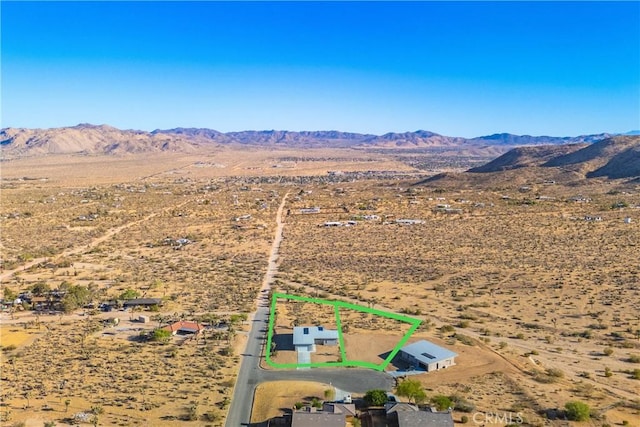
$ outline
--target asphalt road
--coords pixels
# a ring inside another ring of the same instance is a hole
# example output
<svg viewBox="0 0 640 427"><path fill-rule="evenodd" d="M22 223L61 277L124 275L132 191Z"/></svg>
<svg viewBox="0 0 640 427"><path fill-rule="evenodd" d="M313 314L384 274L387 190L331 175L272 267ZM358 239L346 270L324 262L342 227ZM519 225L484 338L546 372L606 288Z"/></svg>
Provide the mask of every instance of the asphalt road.
<svg viewBox="0 0 640 427"><path fill-rule="evenodd" d="M277 226L274 240L269 258L269 262L257 303L257 310L253 316L245 350L241 357L241 363L234 391L226 421L226 427L249 426L255 389L258 384L268 381L285 380L303 380L329 383L345 392L362 393L375 388L390 390L393 385L393 380L389 375L382 372L367 369L353 368L338 368L334 369L322 368L299 370L264 370L260 368L260 361L268 327L269 311L269 302L268 297L271 283L278 267L277 262L283 227L282 215L288 193L283 198L276 217Z"/></svg>

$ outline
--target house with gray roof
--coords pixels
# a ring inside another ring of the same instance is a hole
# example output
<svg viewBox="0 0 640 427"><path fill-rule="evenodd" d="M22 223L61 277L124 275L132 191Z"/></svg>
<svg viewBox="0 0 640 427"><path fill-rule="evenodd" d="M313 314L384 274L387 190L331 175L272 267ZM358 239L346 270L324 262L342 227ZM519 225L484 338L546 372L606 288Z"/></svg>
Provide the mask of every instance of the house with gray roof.
<svg viewBox="0 0 640 427"><path fill-rule="evenodd" d="M393 424L394 426L401 427L454 427L454 424L452 416L450 412L439 412L417 411L399 411L394 413L395 422L397 419L397 424Z"/></svg>
<svg viewBox="0 0 640 427"><path fill-rule="evenodd" d="M315 408L306 408L302 411L294 411L292 415L291 427L346 427L346 418L344 413L333 413L316 411Z"/></svg>
<svg viewBox="0 0 640 427"><path fill-rule="evenodd" d="M455 361L456 353L425 340L421 340L404 347L398 353L399 359L416 369L428 372L446 368L455 365Z"/></svg>

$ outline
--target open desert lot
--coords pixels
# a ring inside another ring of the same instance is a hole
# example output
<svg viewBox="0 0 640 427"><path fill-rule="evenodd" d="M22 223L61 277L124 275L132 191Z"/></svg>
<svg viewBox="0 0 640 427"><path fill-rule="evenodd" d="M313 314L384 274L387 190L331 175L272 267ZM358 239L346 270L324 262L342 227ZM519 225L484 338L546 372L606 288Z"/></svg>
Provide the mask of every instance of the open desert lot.
<svg viewBox="0 0 640 427"><path fill-rule="evenodd" d="M429 169L429 158L380 150L221 149L215 153L108 156L48 156L2 161L2 200L0 211L3 299L13 301L27 291L40 300L38 313L27 303L5 304L0 322L0 389L2 425L41 425L45 422L123 426L223 425L253 312L267 267L276 224L276 212L285 195L283 236L272 291L295 295L343 301L421 319L421 325L408 342L426 338L459 354L455 367L417 376L430 397L437 394L457 395L472 403L477 411L522 413L527 425L567 425L568 421L545 419L545 414L573 399L589 403L595 419L581 425L640 425L640 320L640 185L616 180L553 182L531 175L513 179L484 178L479 185L462 180L422 181L437 171L462 169L440 163ZM379 363L410 327L394 320L340 309L347 359ZM285 302L278 313L276 334L288 335L297 324L336 327L334 309L310 303ZM279 396L274 410L261 401L257 418L279 415L277 409L297 402L296 389L321 398L325 385L265 383L258 392ZM200 335L153 339L155 329L182 320L203 325ZM312 361L338 361L342 355L336 347L322 346ZM123 302L133 298L158 299L159 306L124 308ZM283 348L275 357L279 363L296 363L295 352ZM56 292L77 298L51 299ZM99 309L106 302L113 303L113 309Z"/></svg>

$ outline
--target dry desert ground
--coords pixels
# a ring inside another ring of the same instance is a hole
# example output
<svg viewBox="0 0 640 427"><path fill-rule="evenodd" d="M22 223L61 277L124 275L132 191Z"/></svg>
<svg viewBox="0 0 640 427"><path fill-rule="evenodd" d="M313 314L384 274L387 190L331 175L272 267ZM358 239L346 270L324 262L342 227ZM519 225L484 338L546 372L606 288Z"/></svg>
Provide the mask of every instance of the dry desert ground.
<svg viewBox="0 0 640 427"><path fill-rule="evenodd" d="M456 367L416 376L430 395L460 395L482 413L504 411L521 413L529 425L568 425L567 421L545 419L544 413L574 399L586 402L594 409L594 419L581 425L640 425L640 380L633 378L640 366L640 212L640 187L613 181L546 184L534 176L472 185L415 184L434 171L462 166L449 164L427 167L429 159L357 150L307 150L303 152L252 149L243 151L225 150L208 155L52 156L2 162L0 215L3 293L86 288L91 306L69 308L67 313L49 310L36 314L27 305L6 306L0 321L0 390L2 425L42 425L47 422L124 426L223 425L248 327L244 316L252 311L265 272L275 227L276 210L285 193L289 193L274 291L346 301L416 317L424 321L409 342L425 338L459 353ZM345 341L348 357L378 363L403 334L403 326L376 316L345 313ZM158 326L182 319L213 326L196 339L172 337L166 343L143 340ZM296 324L329 322L321 309L292 307L278 316L282 334ZM96 307L99 302L122 300L126 294L163 300L160 308L102 312ZM299 399L282 392L292 385L274 383L260 386L283 397L271 412L259 403L265 418ZM340 356L331 349L318 357L329 360ZM350 221L355 225L327 227L324 223ZM325 386L312 384L310 394L317 395ZM398 219L418 219L420 223L400 225ZM312 206L321 208L318 213L301 213ZM449 205L453 213L443 213L441 205Z"/></svg>

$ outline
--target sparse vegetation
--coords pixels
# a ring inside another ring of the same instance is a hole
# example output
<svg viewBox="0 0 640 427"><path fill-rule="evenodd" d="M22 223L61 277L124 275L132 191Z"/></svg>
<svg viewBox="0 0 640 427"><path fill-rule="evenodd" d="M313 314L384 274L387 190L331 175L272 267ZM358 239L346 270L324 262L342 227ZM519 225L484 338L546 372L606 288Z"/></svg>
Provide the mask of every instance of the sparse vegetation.
<svg viewBox="0 0 640 427"><path fill-rule="evenodd" d="M591 413L590 415L591 409L586 403L578 401L570 401L565 404L565 408L568 419L575 421L586 421L590 419Z"/></svg>

